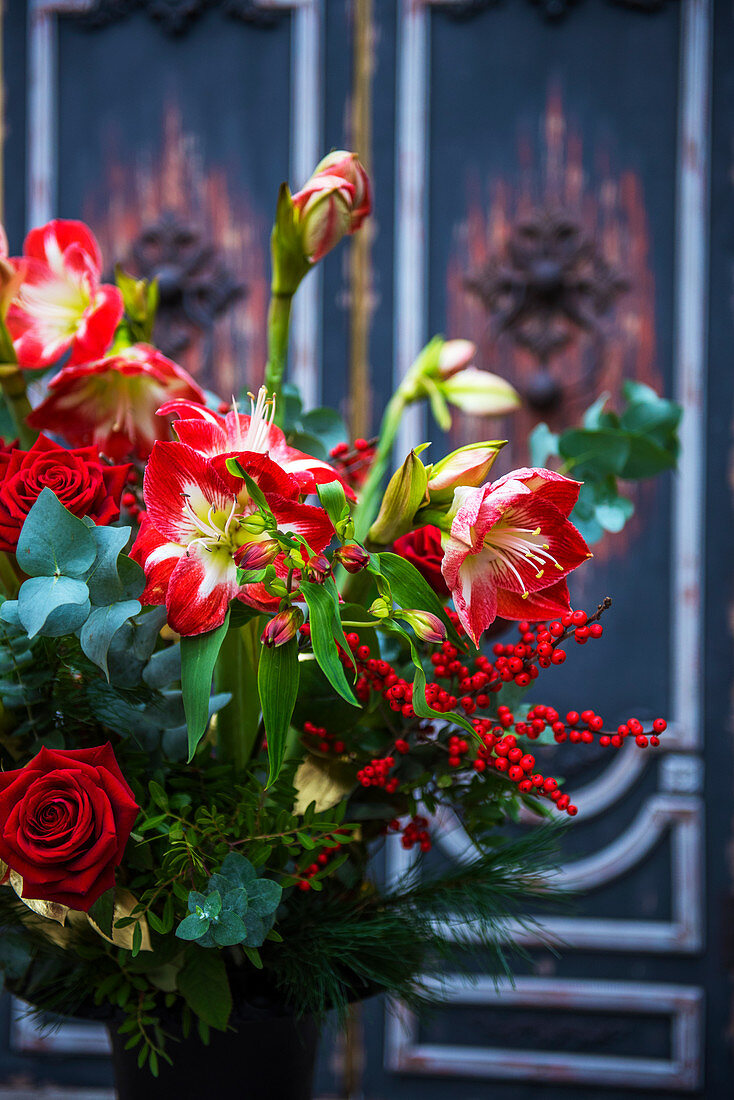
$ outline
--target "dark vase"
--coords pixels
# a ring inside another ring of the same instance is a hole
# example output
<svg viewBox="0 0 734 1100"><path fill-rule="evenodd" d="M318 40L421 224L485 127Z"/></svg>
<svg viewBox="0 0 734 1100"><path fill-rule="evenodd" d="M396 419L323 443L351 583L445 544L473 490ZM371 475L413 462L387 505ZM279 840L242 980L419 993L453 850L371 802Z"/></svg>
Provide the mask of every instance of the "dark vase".
<svg viewBox="0 0 734 1100"><path fill-rule="evenodd" d="M155 1079L146 1065L141 1071L137 1067L138 1048L127 1051L123 1048L129 1036L118 1034L115 1026L109 1025L113 1051L113 1062L118 1100L161 1100L166 1097L174 1097L178 1100L202 1100L207 1097L222 1097L228 1100L312 1100L313 1079L319 1035L318 1025L311 1017L273 1016L232 1020L233 1029L226 1032L211 1031L209 1045L202 1044L195 1027L187 1040L168 1043L167 1050L173 1061L172 1067L161 1059L159 1076Z"/></svg>

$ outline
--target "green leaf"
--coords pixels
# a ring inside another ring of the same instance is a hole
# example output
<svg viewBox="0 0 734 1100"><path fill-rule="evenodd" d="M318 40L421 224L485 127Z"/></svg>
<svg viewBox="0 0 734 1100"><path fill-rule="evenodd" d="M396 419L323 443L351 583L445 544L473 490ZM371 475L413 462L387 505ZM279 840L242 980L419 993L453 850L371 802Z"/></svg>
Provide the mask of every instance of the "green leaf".
<svg viewBox="0 0 734 1100"><path fill-rule="evenodd" d="M16 554L19 564L25 573L33 577L50 577L56 574L78 577L88 570L95 559L95 543L87 525L63 506L52 491L47 487L42 490L25 519L18 543Z"/></svg>
<svg viewBox="0 0 734 1100"><path fill-rule="evenodd" d="M214 669L218 655L229 625L229 611L222 625L214 630L199 635L185 636L181 638L181 679L183 703L187 723L188 737L188 762L192 760L197 747L205 733L209 722L209 703Z"/></svg>
<svg viewBox="0 0 734 1100"><path fill-rule="evenodd" d="M602 393L586 411L583 416L583 427L587 429L597 429L605 426L602 416L609 397L608 393Z"/></svg>
<svg viewBox="0 0 734 1100"><path fill-rule="evenodd" d="M107 660L109 648L116 633L129 619L140 612L141 606L138 600L134 599L94 608L82 627L79 635L81 647L86 656L103 671L109 681Z"/></svg>
<svg viewBox="0 0 734 1100"><path fill-rule="evenodd" d="M620 532L634 512L634 504L627 498L618 496L615 500L598 504L595 511L595 518L604 530L614 533Z"/></svg>
<svg viewBox="0 0 734 1100"><path fill-rule="evenodd" d="M439 617L446 627L449 636L463 649L464 644L450 620L441 601L429 584L411 562L396 554L388 552L378 554L380 572L389 582L393 598L403 608L415 608L429 612Z"/></svg>
<svg viewBox="0 0 734 1100"><path fill-rule="evenodd" d="M628 434L629 446L629 455L618 475L625 479L637 479L655 476L676 466L676 455L673 451L667 450L646 436Z"/></svg>
<svg viewBox="0 0 734 1100"><path fill-rule="evenodd" d="M559 441L559 454L568 461L571 472L583 476L582 471L588 471L594 476L602 476L612 474L620 475L630 453L630 440L625 434L612 430L598 430L572 429L562 434Z"/></svg>
<svg viewBox="0 0 734 1100"><path fill-rule="evenodd" d="M211 923L209 918L195 914L190 914L181 921L176 930L175 934L178 938L191 941L197 940L203 936L209 929Z"/></svg>
<svg viewBox="0 0 734 1100"><path fill-rule="evenodd" d="M19 592L18 603L18 615L27 635L32 638L42 630L45 636L60 637L74 633L86 620L90 612L90 604L87 587L83 581L68 576L35 576L24 582Z"/></svg>
<svg viewBox="0 0 734 1100"><path fill-rule="evenodd" d="M268 746L268 755L270 772L267 785L271 786L278 777L285 753L287 735L298 692L299 677L298 644L295 637L283 645L275 647L262 647L258 669L258 685Z"/></svg>
<svg viewBox="0 0 734 1100"><path fill-rule="evenodd" d="M219 946L234 946L247 938L247 929L241 917L234 912L225 912L220 917L213 929L213 938Z"/></svg>
<svg viewBox="0 0 734 1100"><path fill-rule="evenodd" d="M274 881L266 878L259 878L249 886L247 891L248 899L248 910L258 916L263 917L269 917L274 913L280 904L282 893L282 887Z"/></svg>
<svg viewBox="0 0 734 1100"><path fill-rule="evenodd" d="M341 483L337 481L333 481L317 485L317 493L320 501L334 527L348 514L349 510L344 489Z"/></svg>
<svg viewBox="0 0 734 1100"><path fill-rule="evenodd" d="M112 928L114 913L114 887L104 892L91 907L89 910L89 916L106 936L112 938Z"/></svg>
<svg viewBox="0 0 734 1100"><path fill-rule="evenodd" d="M337 641L351 657L351 651L346 640L339 613L338 594L332 578L322 585L302 580L299 589L304 598L309 609L309 621L311 628L311 639L314 655L318 664L334 689L348 702L355 706L359 704L348 682L337 648Z"/></svg>
<svg viewBox="0 0 734 1100"><path fill-rule="evenodd" d="M337 411L328 407L318 407L301 416L301 429L305 432L314 436L320 440L327 452L340 443L348 440L348 432L344 421Z"/></svg>
<svg viewBox="0 0 734 1100"><path fill-rule="evenodd" d="M531 432L528 440L530 452L530 464L534 467L546 467L549 457L558 454L558 448L559 436L551 431L546 423L541 422Z"/></svg>
<svg viewBox="0 0 734 1100"><path fill-rule="evenodd" d="M126 599L135 599L140 596L145 586L145 576L141 566L121 554L128 542L131 528L127 527L119 528L96 526L89 529L96 546L96 559L87 581L92 603L99 605L111 604Z"/></svg>
<svg viewBox="0 0 734 1100"><path fill-rule="evenodd" d="M226 463L226 468L233 476L240 477L244 479L248 494L257 505L265 520L269 530L277 530L277 522L264 494L257 484L244 469L236 458L227 458Z"/></svg>
<svg viewBox="0 0 734 1100"><path fill-rule="evenodd" d="M199 948L189 949L188 957L178 976L178 989L193 1012L208 1025L218 1030L225 1030L232 1010L232 997L227 977L224 961L219 952L209 951Z"/></svg>
<svg viewBox="0 0 734 1100"><path fill-rule="evenodd" d="M236 852L230 852L225 858L220 869L220 874L238 884L246 887L255 880L256 876L255 870L251 862L241 854Z"/></svg>

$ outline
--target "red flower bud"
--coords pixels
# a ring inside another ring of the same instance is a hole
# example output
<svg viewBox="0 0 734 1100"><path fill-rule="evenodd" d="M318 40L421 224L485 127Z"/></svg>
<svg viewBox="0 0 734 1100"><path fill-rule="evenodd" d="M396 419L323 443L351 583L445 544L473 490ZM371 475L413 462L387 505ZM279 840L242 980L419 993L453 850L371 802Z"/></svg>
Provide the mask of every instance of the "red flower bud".
<svg viewBox="0 0 734 1100"><path fill-rule="evenodd" d="M334 554L334 558L341 563L346 571L351 574L355 574L366 568L370 560L370 555L360 546L356 544L347 546L343 546L337 549Z"/></svg>
<svg viewBox="0 0 734 1100"><path fill-rule="evenodd" d="M446 640L447 634L445 625L437 616L425 611L413 609L398 611L399 617L403 619L411 626L417 637L426 642L440 642Z"/></svg>
<svg viewBox="0 0 734 1100"><path fill-rule="evenodd" d="M260 570L265 568L273 562L280 552L280 547L277 541L273 539L267 539L260 542L249 542L237 550L234 559L239 568L247 570Z"/></svg>
<svg viewBox="0 0 734 1100"><path fill-rule="evenodd" d="M304 616L301 610L295 607L291 607L276 614L266 625L261 636L261 643L268 647L276 647L286 643L295 637L304 620Z"/></svg>
<svg viewBox="0 0 734 1100"><path fill-rule="evenodd" d="M307 562L305 569L308 580L318 584L323 584L331 572L331 565L327 558L322 554L312 556Z"/></svg>

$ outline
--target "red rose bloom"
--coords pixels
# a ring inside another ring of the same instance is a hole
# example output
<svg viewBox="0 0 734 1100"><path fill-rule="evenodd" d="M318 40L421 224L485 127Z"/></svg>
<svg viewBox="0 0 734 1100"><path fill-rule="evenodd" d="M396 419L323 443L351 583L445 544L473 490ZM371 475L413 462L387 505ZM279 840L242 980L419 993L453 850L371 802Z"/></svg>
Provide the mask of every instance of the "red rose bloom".
<svg viewBox="0 0 734 1100"><path fill-rule="evenodd" d="M29 451L14 449L0 453L0 551L15 551L24 520L43 489L48 486L68 510L78 516L88 516L100 525L108 524L119 516L121 496L129 469L128 465L113 466L103 465L94 446L67 450L41 435Z"/></svg>
<svg viewBox="0 0 734 1100"><path fill-rule="evenodd" d="M103 893L114 885L114 870L120 863L139 808L108 743L101 747L62 751L43 749L22 769L0 773L0 858L23 878L22 897L60 903L86 912Z"/></svg>
<svg viewBox="0 0 734 1100"><path fill-rule="evenodd" d="M442 572L443 551L441 541L441 532L437 527L429 525L410 532L396 540L393 547L394 552L403 557L414 565L440 598L447 598L449 594Z"/></svg>

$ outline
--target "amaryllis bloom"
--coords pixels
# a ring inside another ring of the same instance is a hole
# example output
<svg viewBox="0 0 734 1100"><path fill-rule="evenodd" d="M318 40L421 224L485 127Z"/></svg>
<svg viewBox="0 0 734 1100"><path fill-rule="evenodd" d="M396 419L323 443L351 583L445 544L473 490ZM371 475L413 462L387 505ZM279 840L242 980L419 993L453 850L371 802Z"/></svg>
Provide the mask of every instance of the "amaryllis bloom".
<svg viewBox="0 0 734 1100"><path fill-rule="evenodd" d="M569 609L569 596L565 576L592 555L581 535L567 518L577 500L580 483L548 470L523 468L481 488L463 487L456 490L451 533L445 542L442 572L462 624L475 643L498 615L507 619L543 620Z"/></svg>
<svg viewBox="0 0 734 1100"><path fill-rule="evenodd" d="M212 630L223 623L231 599L269 610L273 602L263 598L262 584L238 584L237 569L248 543L270 542L273 533L267 531L256 503L250 498L244 480L227 472L225 456L209 459L187 444L178 442L155 443L144 476L144 494L147 516L130 554L144 568L147 584L140 601L146 604L166 604L169 625L180 634L193 635ZM316 554L325 548L333 537L333 528L324 510L299 502L299 485L264 454L239 452L237 460L263 491L280 531L302 535Z"/></svg>
<svg viewBox="0 0 734 1100"><path fill-rule="evenodd" d="M48 383L49 395L27 418L31 427L57 432L72 445L94 444L110 458L119 459L132 455L143 458L147 457L155 440L171 438L169 421L158 413L159 406L166 400L181 399L197 402L206 400L202 390L185 370L149 345L140 343L93 362L66 366Z"/></svg>
<svg viewBox="0 0 734 1100"><path fill-rule="evenodd" d="M114 869L120 864L138 809L133 794L120 769L111 747L109 743L99 747L71 750L50 750L45 747L23 768L0 773L0 856L9 869L23 877L22 897L57 902L86 912L100 896L114 885Z"/></svg>
<svg viewBox="0 0 734 1100"><path fill-rule="evenodd" d="M266 387L260 388L256 401L251 398L251 415L241 414L233 410L222 416L199 404L189 400L170 400L157 411L163 416L173 415L180 417L174 424L174 430L179 440L209 458L220 455L231 455L242 452L265 455L296 482L301 494L315 494L317 485L340 480L349 498L354 499L354 493L331 465L289 446L281 429L273 423L275 412L274 402L268 399Z"/></svg>
<svg viewBox="0 0 734 1100"><path fill-rule="evenodd" d="M69 350L71 364L99 359L109 347L123 312L122 294L118 288L100 283L102 263L99 247L94 236L85 224L78 221L57 219L31 231L25 239L23 257L12 262L24 271L23 282L7 313L7 325L13 340L19 364L22 368L41 369L50 366Z"/></svg>
<svg viewBox="0 0 734 1100"><path fill-rule="evenodd" d="M12 447L0 450L0 551L14 551L26 516L45 487L51 489L66 508L78 517L87 516L99 525L107 525L119 517L121 497L130 467L126 465L111 466L102 462L96 448L92 447L67 450L41 434L28 451Z"/></svg>

